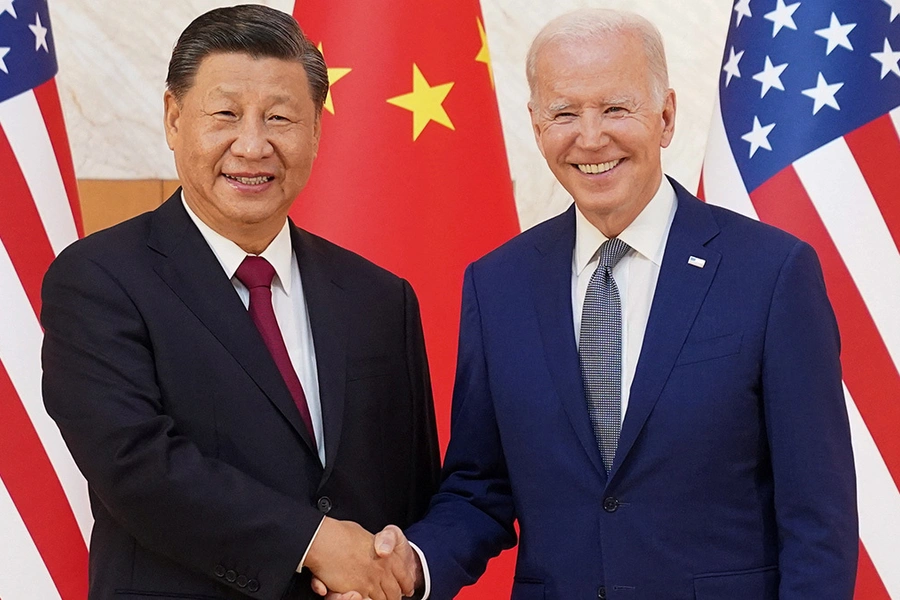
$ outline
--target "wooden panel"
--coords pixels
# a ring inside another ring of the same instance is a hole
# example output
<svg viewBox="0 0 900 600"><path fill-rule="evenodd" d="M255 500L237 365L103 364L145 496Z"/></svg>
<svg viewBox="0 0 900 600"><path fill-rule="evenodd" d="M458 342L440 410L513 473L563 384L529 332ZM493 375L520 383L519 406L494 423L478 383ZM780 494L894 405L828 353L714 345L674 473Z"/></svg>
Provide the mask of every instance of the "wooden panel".
<svg viewBox="0 0 900 600"><path fill-rule="evenodd" d="M166 180L162 182L162 201L164 201L170 197L176 190L180 186L180 182L177 180Z"/></svg>
<svg viewBox="0 0 900 600"><path fill-rule="evenodd" d="M78 187L85 232L87 234L100 230L157 207L165 200L178 185L178 181L150 180L78 180Z"/></svg>

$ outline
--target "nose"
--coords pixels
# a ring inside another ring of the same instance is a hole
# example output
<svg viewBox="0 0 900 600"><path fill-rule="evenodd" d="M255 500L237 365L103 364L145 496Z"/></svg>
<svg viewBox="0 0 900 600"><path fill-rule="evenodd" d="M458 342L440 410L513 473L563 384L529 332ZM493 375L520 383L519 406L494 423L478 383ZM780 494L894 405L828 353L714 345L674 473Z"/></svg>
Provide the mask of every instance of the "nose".
<svg viewBox="0 0 900 600"><path fill-rule="evenodd" d="M584 114L579 120L579 141L581 146L586 149L599 149L606 145L609 141L608 131L604 119L604 115Z"/></svg>
<svg viewBox="0 0 900 600"><path fill-rule="evenodd" d="M236 136L231 146L231 150L234 155L249 159L261 159L270 155L274 150L269 138L269 133L265 123L266 122L255 119L245 118L240 121L237 129Z"/></svg>

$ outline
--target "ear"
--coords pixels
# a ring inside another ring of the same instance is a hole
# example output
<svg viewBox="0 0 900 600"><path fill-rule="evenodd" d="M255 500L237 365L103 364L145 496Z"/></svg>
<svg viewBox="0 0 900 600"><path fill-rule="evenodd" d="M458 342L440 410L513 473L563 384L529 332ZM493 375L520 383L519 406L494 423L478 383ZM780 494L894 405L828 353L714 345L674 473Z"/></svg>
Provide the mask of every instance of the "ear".
<svg viewBox="0 0 900 600"><path fill-rule="evenodd" d="M168 147L173 150L179 129L179 121L181 109L180 105L171 91L167 90L164 94L164 128Z"/></svg>
<svg viewBox="0 0 900 600"><path fill-rule="evenodd" d="M321 112L316 117L314 126L313 137L313 157L317 156L321 134Z"/></svg>
<svg viewBox="0 0 900 600"><path fill-rule="evenodd" d="M668 147L674 135L676 110L676 98L674 90L670 88L666 92L663 108L661 116L663 124L663 128L661 137L660 146L664 148Z"/></svg>
<svg viewBox="0 0 900 600"><path fill-rule="evenodd" d="M536 108L530 100L527 105L532 125L533 131L538 148L543 157L546 158L542 144L541 131L539 121L540 117Z"/></svg>

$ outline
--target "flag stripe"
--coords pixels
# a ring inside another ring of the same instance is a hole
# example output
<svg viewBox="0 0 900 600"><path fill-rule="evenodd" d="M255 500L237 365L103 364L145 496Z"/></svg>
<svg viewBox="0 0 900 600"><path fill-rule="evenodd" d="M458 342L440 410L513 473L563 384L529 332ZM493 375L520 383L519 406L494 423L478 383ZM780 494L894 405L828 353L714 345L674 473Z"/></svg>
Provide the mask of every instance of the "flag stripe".
<svg viewBox="0 0 900 600"><path fill-rule="evenodd" d="M41 328L27 297L19 283L17 275L4 245L0 242L0 288L3 292L0 296L0 315L4 315L4 329L0 339L0 357L51 462L77 519L84 540L88 539L92 523L86 485L68 451L56 426L44 410L40 388L41 374L40 351L43 335Z"/></svg>
<svg viewBox="0 0 900 600"><path fill-rule="evenodd" d="M877 572L865 547L864 543L860 542L859 551L859 563L854 598L861 600L891 600Z"/></svg>
<svg viewBox="0 0 900 600"><path fill-rule="evenodd" d="M45 231L56 255L78 237L70 203L46 126L34 93L29 91L0 103L0 124L28 185L28 189L42 219Z"/></svg>
<svg viewBox="0 0 900 600"><path fill-rule="evenodd" d="M898 201L898 190L900 190L900 139L890 115L886 115L844 136L850 151L858 164L885 223L889 230L893 239L895 253L900 247L900 201ZM843 199L843 204L854 205L847 199Z"/></svg>
<svg viewBox="0 0 900 600"><path fill-rule="evenodd" d="M62 178L69 204L71 214L79 237L83 236L83 226L78 199L77 181L61 105L56 83L54 78L37 87L33 90L43 118Z"/></svg>
<svg viewBox="0 0 900 600"><path fill-rule="evenodd" d="M4 192L4 198L0 205L0 241L6 247L18 276L17 280L9 280L8 285L22 285L36 317L40 312L40 291L43 275L54 257L54 252L46 235L41 218L32 200L26 180L17 165L16 157L5 133L5 127L0 124L0 165L5 165L0 171L0 187Z"/></svg>
<svg viewBox="0 0 900 600"><path fill-rule="evenodd" d="M2 543L0 543L0 580L0 597L4 600L61 600L55 585L5 486L0 477L0 531L2 531Z"/></svg>
<svg viewBox="0 0 900 600"><path fill-rule="evenodd" d="M843 138L838 138L795 162L794 169L838 251L863 300L896 368L900 363L900 321L897 317L897 302L900 297L900 256L876 202L851 152Z"/></svg>
<svg viewBox="0 0 900 600"><path fill-rule="evenodd" d="M73 576L87 571L87 551L77 523L50 462L4 367L0 362L0 413L3 417L0 427L0 471L3 481L63 600L83 600L87 594L87 580Z"/></svg>
<svg viewBox="0 0 900 600"><path fill-rule="evenodd" d="M900 107L898 107L890 111L889 115L894 125L895 131L900 132Z"/></svg>
<svg viewBox="0 0 900 600"><path fill-rule="evenodd" d="M900 597L900 493L885 464L883 458L864 421L851 397L850 391L845 387L856 467L860 526L860 535L885 588L894 597Z"/></svg>

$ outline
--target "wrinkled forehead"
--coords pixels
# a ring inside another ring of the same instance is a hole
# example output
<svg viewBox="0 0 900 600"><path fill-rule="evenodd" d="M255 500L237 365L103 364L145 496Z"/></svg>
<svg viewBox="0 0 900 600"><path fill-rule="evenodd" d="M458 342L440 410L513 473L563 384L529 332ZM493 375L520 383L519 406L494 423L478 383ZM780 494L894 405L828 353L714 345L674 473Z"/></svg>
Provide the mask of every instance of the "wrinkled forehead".
<svg viewBox="0 0 900 600"><path fill-rule="evenodd" d="M571 96L591 95L610 103L620 103L634 100L652 88L653 76L645 53L641 51L640 43L634 44L634 40L623 37L616 38L611 34L606 38L585 43L580 43L574 40L559 40L547 45L537 57L534 84L534 96L531 100L554 105L571 100Z"/></svg>

